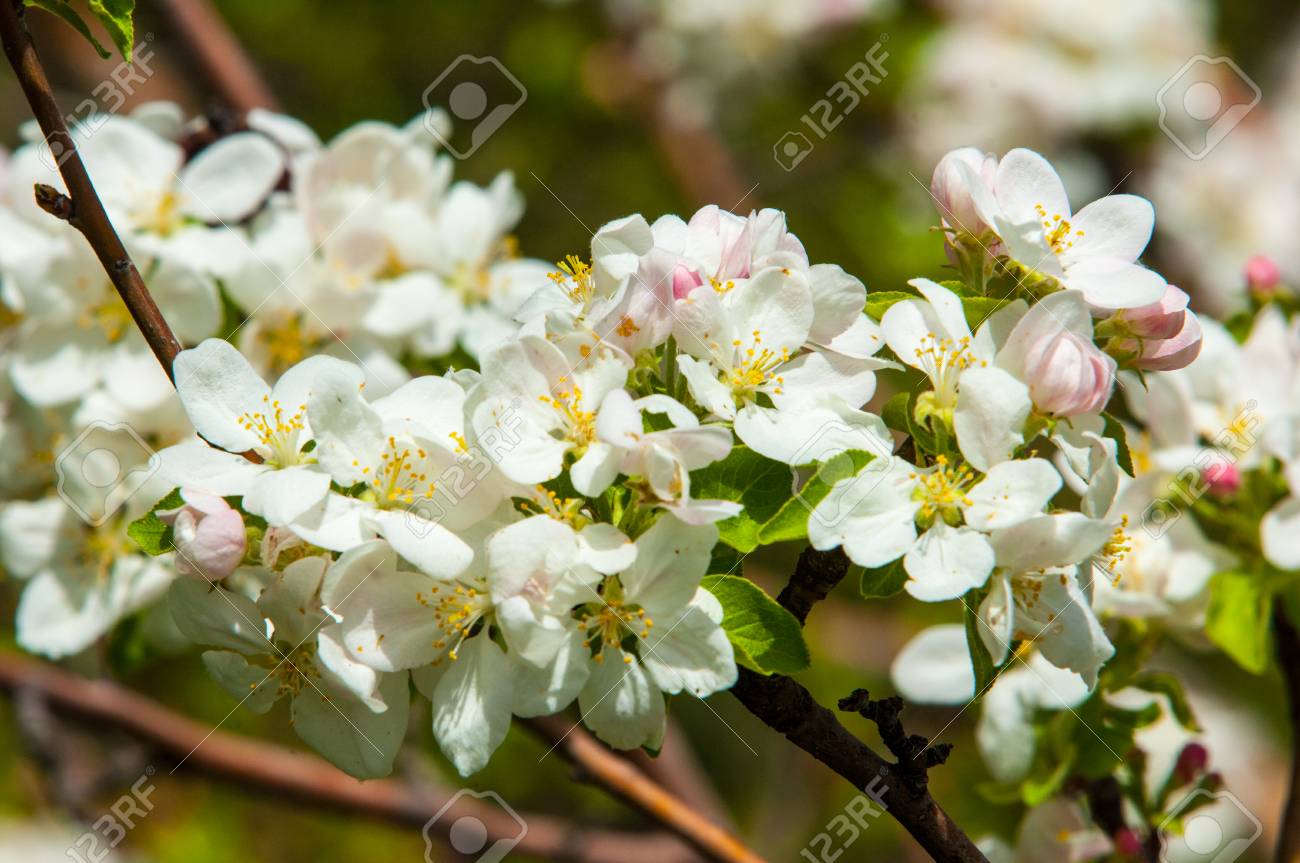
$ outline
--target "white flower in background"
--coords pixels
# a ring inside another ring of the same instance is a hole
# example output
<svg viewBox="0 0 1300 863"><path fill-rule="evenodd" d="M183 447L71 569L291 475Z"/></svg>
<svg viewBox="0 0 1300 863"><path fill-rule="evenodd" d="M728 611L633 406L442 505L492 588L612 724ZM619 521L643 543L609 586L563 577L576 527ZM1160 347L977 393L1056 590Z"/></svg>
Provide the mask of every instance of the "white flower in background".
<svg viewBox="0 0 1300 863"><path fill-rule="evenodd" d="M478 438L495 431L519 436L519 443L493 456L503 474L514 482L530 485L554 479L564 470L566 458L572 456L571 478L575 488L584 495L596 496L617 477L619 452L596 436L597 412L608 393L623 387L632 363L616 348L576 335L554 342L535 336L523 336L490 350L482 360L482 380L469 402L468 419Z"/></svg>
<svg viewBox="0 0 1300 863"><path fill-rule="evenodd" d="M732 431L721 425L701 425L689 409L668 396L656 394L635 400L624 390L614 390L603 400L596 427L598 438L620 450L618 472L631 477L639 477L652 495L651 501L674 514L680 520L689 524L709 523L737 515L743 507L736 502L717 500L695 500L690 497L690 472L726 458L732 447ZM645 431L645 414L663 416L670 426L654 431Z"/></svg>
<svg viewBox="0 0 1300 863"><path fill-rule="evenodd" d="M992 837L981 839L977 844L992 863L1086 863L1104 858L1115 850L1115 843L1095 825L1078 801L1067 797L1055 797L1030 809L1020 825L1014 848L1002 840Z"/></svg>
<svg viewBox="0 0 1300 863"><path fill-rule="evenodd" d="M964 625L939 625L922 630L901 649L891 665L891 679L897 691L910 703L964 707L979 695L982 709L975 733L982 759L997 781L1016 784L1027 775L1034 761L1037 743L1033 722L1037 711L1074 708L1087 699L1091 690L1077 673L1054 666L1036 651L1016 655L1011 664L983 693L975 693L975 681Z"/></svg>
<svg viewBox="0 0 1300 863"><path fill-rule="evenodd" d="M16 331L9 372L16 388L31 403L42 406L62 405L77 400L101 385L121 404L142 412L156 408L171 397L170 385L96 257L78 236L66 236L54 241L63 247L44 261L46 266L25 267L13 274L14 285L21 294L25 318ZM149 290L181 341L200 341L213 333L221 323L221 306L214 283L184 262L161 259L149 271Z"/></svg>
<svg viewBox="0 0 1300 863"><path fill-rule="evenodd" d="M189 579L177 580L168 594L168 606L178 629L194 642L218 648L203 653L204 664L220 686L254 713L266 713L282 697L291 697L291 723L300 737L337 766L360 779L387 775L405 735L409 700L406 673L378 673L345 649L341 627L322 610L318 594L324 579L334 579L333 564L324 555L298 559L279 572L245 570L256 587L255 600L241 593Z"/></svg>
<svg viewBox="0 0 1300 863"><path fill-rule="evenodd" d="M968 179L969 191L983 219L1001 239L1009 256L1027 269L1052 278L1065 288L1080 291L1091 306L1100 309L1134 308L1157 302L1165 291L1165 279L1136 262L1149 242L1154 225L1154 210L1147 199L1127 194L1105 196L1073 214L1062 180L1044 158L1031 150L1015 149L1001 158L990 187L966 165L958 165Z"/></svg>
<svg viewBox="0 0 1300 863"><path fill-rule="evenodd" d="M897 457L878 457L855 476L839 481L815 508L808 522L809 542L820 551L841 546L852 561L869 569L883 566L901 557L909 578L906 591L925 602L953 599L985 584L995 565L995 550L998 534L1039 516L1061 486L1062 479L1051 463L1040 458L1006 462L993 466L981 479L966 465L952 465L942 456L932 467L920 469Z"/></svg>
<svg viewBox="0 0 1300 863"><path fill-rule="evenodd" d="M80 653L109 631L118 621L162 597L174 575L165 558L154 558L137 552L133 542L126 536L126 526L132 516L142 514L137 507L96 527L88 527L61 498L51 497L32 502L11 501L0 510L0 557L7 572L25 582L16 613L17 642L25 649L55 659ZM152 501L149 490L140 490L136 499Z"/></svg>
<svg viewBox="0 0 1300 863"><path fill-rule="evenodd" d="M222 275L228 274L230 265L247 253L242 241L231 227L254 213L265 201L282 177L286 167L284 152L266 136L248 131L220 138L187 161L183 148L133 119L117 116L91 116L73 129L74 140L113 223L151 253L175 263ZM38 225L57 225L31 201L31 184L41 181L62 191L64 187L44 142L23 147L14 154L9 177L15 201L22 201L18 211Z"/></svg>
<svg viewBox="0 0 1300 863"><path fill-rule="evenodd" d="M432 356L447 355L458 342L471 356L478 357L495 344L515 335L520 325L514 320L524 302L548 280L549 267L544 261L520 258L515 240L509 233L522 215L523 201L511 175L503 172L486 189L464 181L454 184L439 204L432 237L435 249L431 264L435 284L426 289L430 311L428 324L422 324L413 337L417 351ZM395 319L409 318L413 310L408 302L393 302L390 309Z"/></svg>
<svg viewBox="0 0 1300 863"><path fill-rule="evenodd" d="M287 524L322 503L329 489L329 475L315 466L316 456L303 449L313 438L307 422L307 404L316 378L327 370L352 378L356 387L361 385L361 371L341 361L322 356L310 357L287 371L272 388L267 385L233 346L216 338L178 355L174 365L177 393L195 429L210 445L197 441L179 444L161 451L162 474L176 486L220 496L242 496L244 508L277 524ZM239 454L249 450L263 460L256 464Z"/></svg>

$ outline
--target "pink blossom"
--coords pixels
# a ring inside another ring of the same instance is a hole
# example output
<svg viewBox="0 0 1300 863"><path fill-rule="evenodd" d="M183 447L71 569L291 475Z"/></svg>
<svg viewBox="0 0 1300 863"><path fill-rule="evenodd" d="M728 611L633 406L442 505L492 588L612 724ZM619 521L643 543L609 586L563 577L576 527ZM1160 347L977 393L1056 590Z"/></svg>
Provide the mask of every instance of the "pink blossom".
<svg viewBox="0 0 1300 863"><path fill-rule="evenodd" d="M673 271L672 276L672 290L674 298L678 300L685 299L690 293L695 288L703 284L703 279L700 275L683 264L678 263Z"/></svg>
<svg viewBox="0 0 1300 863"><path fill-rule="evenodd" d="M1203 478L1206 482L1210 492L1218 496L1231 496L1239 490L1242 482L1241 473L1234 463L1213 463L1203 470Z"/></svg>
<svg viewBox="0 0 1300 863"><path fill-rule="evenodd" d="M998 163L995 157L972 147L964 147L949 152L940 160L933 173L930 190L937 209L945 225L978 236L987 231L990 227L981 219L972 195L971 183L979 183L991 190Z"/></svg>
<svg viewBox="0 0 1300 863"><path fill-rule="evenodd" d="M1257 254L1248 261L1245 269L1246 279L1249 286L1254 291L1267 294L1272 292L1280 282L1281 276L1278 266L1269 256Z"/></svg>
<svg viewBox="0 0 1300 863"><path fill-rule="evenodd" d="M1150 371L1167 371L1185 367L1199 355L1202 339L1202 331L1195 314L1187 309L1189 299L1186 293L1170 284L1161 299L1155 303L1119 312L1114 319L1131 337L1117 338L1112 346L1122 353L1134 355L1133 366Z"/></svg>
<svg viewBox="0 0 1300 863"><path fill-rule="evenodd" d="M1100 412L1109 400L1115 378L1116 362L1091 342L1065 328L1043 334L1028 345L1024 360L1024 370L1033 403L1041 410L1061 417Z"/></svg>
<svg viewBox="0 0 1300 863"><path fill-rule="evenodd" d="M176 568L179 574L218 581L231 574L243 559L247 543L243 516L221 497L183 490L180 494L186 505L172 510L158 512L159 518L173 527L173 543L177 551Z"/></svg>

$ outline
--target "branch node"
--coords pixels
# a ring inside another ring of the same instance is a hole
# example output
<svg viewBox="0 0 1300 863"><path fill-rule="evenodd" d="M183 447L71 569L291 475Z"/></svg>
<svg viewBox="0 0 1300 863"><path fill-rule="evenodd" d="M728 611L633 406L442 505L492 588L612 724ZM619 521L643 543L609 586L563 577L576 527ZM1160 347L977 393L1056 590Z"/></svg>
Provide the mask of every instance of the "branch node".
<svg viewBox="0 0 1300 863"><path fill-rule="evenodd" d="M73 200L50 185L39 183L34 185L34 194L36 203L42 210L58 219L71 223L75 217L75 208Z"/></svg>
<svg viewBox="0 0 1300 863"><path fill-rule="evenodd" d="M928 780L927 770L945 763L952 749L952 744L947 743L931 745L929 739L920 735L905 733L900 716L905 706L903 699L897 696L871 700L868 690L858 689L838 702L839 709L846 712L855 712L875 723L885 745L897 759L898 772L909 790L918 795L925 792Z"/></svg>

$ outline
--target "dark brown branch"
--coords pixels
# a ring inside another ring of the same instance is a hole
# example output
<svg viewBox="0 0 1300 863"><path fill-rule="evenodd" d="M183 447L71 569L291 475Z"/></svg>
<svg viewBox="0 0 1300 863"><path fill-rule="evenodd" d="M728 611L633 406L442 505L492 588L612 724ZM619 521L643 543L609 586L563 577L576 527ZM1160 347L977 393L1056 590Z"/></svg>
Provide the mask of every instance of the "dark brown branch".
<svg viewBox="0 0 1300 863"><path fill-rule="evenodd" d="M241 114L256 108L279 110L278 102L253 62L210 0L157 0L206 81L210 83L225 106Z"/></svg>
<svg viewBox="0 0 1300 863"><path fill-rule="evenodd" d="M109 219L74 144L22 18L22 9L15 0L0 0L0 41L48 145L56 159L71 199L51 200L48 192L37 192L37 202L68 222L86 238L148 344L170 378L174 359L181 346L162 316ZM48 209L53 204L58 212Z"/></svg>
<svg viewBox="0 0 1300 863"><path fill-rule="evenodd" d="M866 689L857 689L850 695L840 700L838 706L841 711L855 712L876 724L883 743L895 757L899 774L914 794L923 793L928 785L928 769L944 764L953 746L947 743L931 745L929 740L921 735L908 735L902 725L901 714L906 704L897 696L873 700Z"/></svg>
<svg viewBox="0 0 1300 863"><path fill-rule="evenodd" d="M787 584L778 595L777 601L794 615L800 623L804 624L813 606L824 599L847 574L850 562L841 548L823 552L807 547L801 555L795 570Z"/></svg>
<svg viewBox="0 0 1300 863"><path fill-rule="evenodd" d="M896 764L890 763L849 732L831 711L819 704L802 685L784 675L763 676L742 667L733 693L751 713L850 782L856 788L863 791L876 779L883 788L881 796L889 814L939 863L987 863L986 858L922 785L918 790ZM834 572L842 579L848 569L825 557L836 553L806 550L781 597L790 602L787 609L804 621L817 595L824 597L835 585Z"/></svg>
<svg viewBox="0 0 1300 863"><path fill-rule="evenodd" d="M577 779L595 783L636 808L648 813L666 827L687 840L710 859L738 863L762 863L762 859L727 831L709 820L655 783L631 763L605 747L586 731L560 714L526 720L525 724L541 738L555 747L557 753L577 769Z"/></svg>
<svg viewBox="0 0 1300 863"><path fill-rule="evenodd" d="M280 800L286 798L369 817L420 830L454 795L447 789L411 785L392 779L357 781L316 757L209 728L117 684L101 680L87 680L48 664L0 651L0 690L15 693L23 690L39 693L52 707L95 723L113 725L148 743L183 767L265 792ZM644 833L591 829L547 815L520 812L528 829L517 845L519 853L543 858L591 863L623 863L628 860L649 863L688 863L697 857L678 840L662 832ZM504 810L467 794L430 828L443 838L458 818L469 815L484 824L491 840L519 835L519 823Z"/></svg>
<svg viewBox="0 0 1300 863"><path fill-rule="evenodd" d="M1279 669L1287 689L1292 743L1291 770L1286 801L1283 809L1275 858L1278 863L1300 863L1300 634L1289 618L1280 599L1275 604L1273 620L1276 653Z"/></svg>

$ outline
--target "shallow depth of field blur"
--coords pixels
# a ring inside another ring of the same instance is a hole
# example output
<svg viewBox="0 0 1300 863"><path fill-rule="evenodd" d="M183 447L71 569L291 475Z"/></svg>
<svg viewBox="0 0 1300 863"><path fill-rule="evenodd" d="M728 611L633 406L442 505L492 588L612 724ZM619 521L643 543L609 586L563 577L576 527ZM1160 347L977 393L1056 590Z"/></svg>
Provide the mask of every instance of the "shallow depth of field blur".
<svg viewBox="0 0 1300 863"><path fill-rule="evenodd" d="M813 260L837 262L873 290L896 288L916 274L944 279L942 242L927 189L936 158L953 147L1035 147L1060 168L1077 203L1118 191L1148 195L1156 205L1157 233L1147 261L1191 294L1198 310L1222 312L1241 289L1243 265L1255 253L1270 254L1291 281L1300 276L1300 149L1300 5L1273 0L1249 3L1154 0L1062 4L1011 0L848 0L805 3L840 9L816 35L782 32L768 19L800 17L771 0L625 0L307 3L302 0L222 0L220 9L267 78L284 111L309 123L325 140L363 118L403 123L421 111L424 92L460 54L496 58L526 87L527 99L474 154L456 165L457 176L485 183L501 170L512 170L528 204L516 235L531 255L552 260L587 250L592 229L621 214L689 213L705 202L744 212L763 205L782 208ZM422 860L420 833L307 808L187 773L158 771L152 811L118 848L121 858L141 862ZM734 818L737 831L771 860L794 860L855 792L724 696L674 700L672 734L684 733ZM1160 657L1157 664L1181 672L1207 731L1213 762L1266 829L1251 855L1269 849L1285 778L1283 699L1276 679L1249 677L1220 654L1189 649ZM890 660L913 633L953 612L906 600L861 600L849 579L818 611L808 633L814 664L800 679L824 705L861 686L888 695ZM140 650L128 624L106 643L127 684L202 722L302 749L283 717L239 712L202 671L198 655L160 659ZM494 790L518 809L557 813L589 823L638 826L639 817L590 787L570 781L565 763L518 727L470 788ZM36 838L70 824L44 764L20 731L12 699L0 700L0 860L65 859L58 841L42 846ZM913 707L907 730L957 744L950 763L930 774L935 795L973 837L1006 829L1019 810L980 793L986 776L970 736L979 711ZM149 77L127 104L169 98L195 114L212 106L212 95L152 2L141 0L136 32L152 53ZM51 16L31 22L65 111L82 99L114 68ZM148 758L128 737L59 720L58 733L67 736L103 789L84 801L91 818L121 793L103 758L122 759L128 785ZM1235 61L1212 68L1224 103L1252 105L1234 126L1195 130L1202 105L1177 79L1222 56ZM851 107L833 105L830 129L816 104L876 45L887 74ZM926 859L895 823L881 817L844 859ZM459 787L426 731L426 717L413 708L410 754L396 768L414 778L434 770ZM746 560L745 573L775 594L799 550L778 548ZM4 147L15 147L28 112L11 74L0 76ZM708 126L735 163L728 177L690 130ZM15 585L0 583L0 636L11 649ZM869 722L844 714L844 723L873 745L879 739ZM680 10L716 7L733 13L691 17ZM678 18L656 25L661 8L678 8Z"/></svg>

